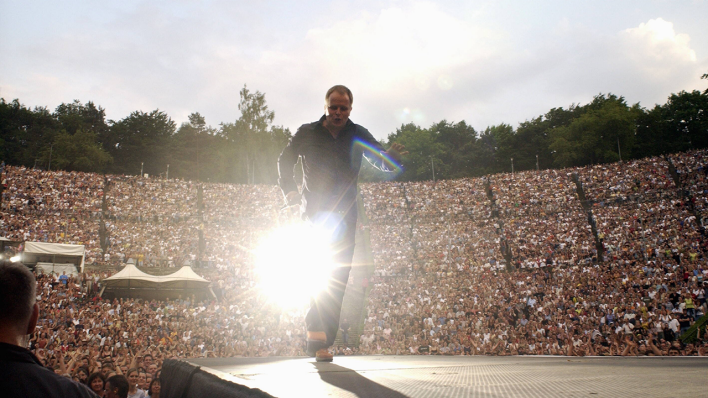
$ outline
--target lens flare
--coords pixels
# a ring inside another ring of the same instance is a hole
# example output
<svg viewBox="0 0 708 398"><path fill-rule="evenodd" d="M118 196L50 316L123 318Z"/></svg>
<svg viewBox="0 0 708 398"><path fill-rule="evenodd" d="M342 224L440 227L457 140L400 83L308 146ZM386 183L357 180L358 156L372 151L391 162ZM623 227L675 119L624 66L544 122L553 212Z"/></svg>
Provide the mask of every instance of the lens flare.
<svg viewBox="0 0 708 398"><path fill-rule="evenodd" d="M326 288L333 266L332 254L329 243L331 234L323 228L308 224L299 223L277 229L272 234L261 241L256 251L256 275L258 286L265 295L273 302L284 308L297 308L307 305L309 298Z"/></svg>
<svg viewBox="0 0 708 398"><path fill-rule="evenodd" d="M352 151L361 151L378 166L384 171L388 172L387 179L392 179L398 176L403 171L402 166L389 156L381 152L375 147L359 138L355 139L352 147Z"/></svg>
<svg viewBox="0 0 708 398"><path fill-rule="evenodd" d="M452 88L453 84L452 79L447 75L439 75L437 83L438 83L438 87L443 90L448 90Z"/></svg>

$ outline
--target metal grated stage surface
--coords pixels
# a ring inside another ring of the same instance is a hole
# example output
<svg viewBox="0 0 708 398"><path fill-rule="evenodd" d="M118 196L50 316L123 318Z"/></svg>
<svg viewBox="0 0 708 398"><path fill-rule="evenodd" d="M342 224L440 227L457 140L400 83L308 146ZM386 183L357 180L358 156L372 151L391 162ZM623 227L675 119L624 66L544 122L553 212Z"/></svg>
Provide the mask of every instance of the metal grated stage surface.
<svg viewBox="0 0 708 398"><path fill-rule="evenodd" d="M227 358L192 360L195 364L229 374L224 377L241 385L260 389L276 397L406 397L417 398L440 397L649 397L708 397L708 357L509 357L369 356L352 356L348 357L335 357L334 363L317 363L311 358Z"/></svg>

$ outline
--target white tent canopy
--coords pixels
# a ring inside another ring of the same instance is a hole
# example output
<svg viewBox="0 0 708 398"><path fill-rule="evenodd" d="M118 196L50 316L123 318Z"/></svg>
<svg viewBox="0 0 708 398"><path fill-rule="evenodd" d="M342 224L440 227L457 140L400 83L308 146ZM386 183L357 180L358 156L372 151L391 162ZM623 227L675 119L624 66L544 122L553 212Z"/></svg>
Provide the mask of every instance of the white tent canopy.
<svg viewBox="0 0 708 398"><path fill-rule="evenodd" d="M119 272L103 281L106 287L124 287L139 288L143 287L184 288L201 288L206 287L211 283L197 274L188 266L184 266L177 271L171 274L159 276L150 275L141 271L133 264L126 264L125 268Z"/></svg>
<svg viewBox="0 0 708 398"><path fill-rule="evenodd" d="M155 287L155 284L160 282L160 277L150 275L141 271L133 264L126 264L125 268L109 278L103 279L104 286L114 288L144 288Z"/></svg>
<svg viewBox="0 0 708 398"><path fill-rule="evenodd" d="M184 266L177 271L177 272L159 277L161 286L172 288L201 288L206 287L211 283L195 273L190 266Z"/></svg>
<svg viewBox="0 0 708 398"><path fill-rule="evenodd" d="M22 256L22 262L26 264L48 263L55 264L74 264L82 273L84 268L84 259L85 249L84 245L65 244L40 242L31 242L27 241L25 244Z"/></svg>
<svg viewBox="0 0 708 398"><path fill-rule="evenodd" d="M126 264L124 269L112 276L103 280L104 287L101 293L106 289L113 290L143 290L160 291L164 292L169 291L182 291L209 288L210 282L196 274L189 266L184 266L176 272L171 274L159 276L150 275L141 271L134 264Z"/></svg>

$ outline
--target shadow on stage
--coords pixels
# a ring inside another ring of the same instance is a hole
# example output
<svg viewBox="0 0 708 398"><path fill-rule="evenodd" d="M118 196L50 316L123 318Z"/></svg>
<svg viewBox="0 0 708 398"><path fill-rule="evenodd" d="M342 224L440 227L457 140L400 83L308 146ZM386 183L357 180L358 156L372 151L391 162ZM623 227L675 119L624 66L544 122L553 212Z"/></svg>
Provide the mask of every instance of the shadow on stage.
<svg viewBox="0 0 708 398"><path fill-rule="evenodd" d="M408 398L406 395L377 383L361 375L354 370L331 363L316 363L311 363L317 370L321 380L333 386L350 392L358 397L379 397L402 398Z"/></svg>

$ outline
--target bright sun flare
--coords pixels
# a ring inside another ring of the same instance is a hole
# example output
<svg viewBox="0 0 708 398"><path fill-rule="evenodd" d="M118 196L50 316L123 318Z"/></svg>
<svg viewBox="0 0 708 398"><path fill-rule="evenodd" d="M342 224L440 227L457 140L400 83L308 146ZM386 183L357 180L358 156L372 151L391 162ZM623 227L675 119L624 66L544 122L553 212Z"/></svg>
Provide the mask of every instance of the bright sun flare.
<svg viewBox="0 0 708 398"><path fill-rule="evenodd" d="M256 250L256 275L259 287L272 301L284 307L299 307L307 304L311 296L326 288L327 282L333 266L332 253L328 244L330 234L326 231L311 225L298 224L277 229L269 236L263 239Z"/></svg>

